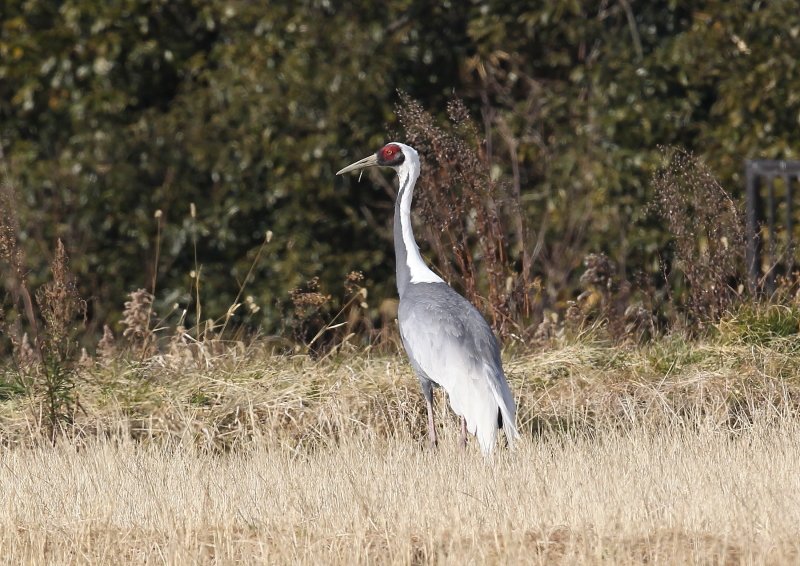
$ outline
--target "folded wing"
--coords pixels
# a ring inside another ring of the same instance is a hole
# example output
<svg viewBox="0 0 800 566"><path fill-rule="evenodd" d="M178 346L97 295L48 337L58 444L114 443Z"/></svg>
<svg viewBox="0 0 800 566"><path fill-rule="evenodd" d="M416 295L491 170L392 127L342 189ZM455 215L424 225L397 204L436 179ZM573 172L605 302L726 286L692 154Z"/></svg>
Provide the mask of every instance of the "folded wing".
<svg viewBox="0 0 800 566"><path fill-rule="evenodd" d="M483 451L489 454L495 445L498 426L501 421L510 444L519 437L515 424L515 404L503 372L497 342L489 326L474 306L444 283L421 283L409 285L401 300L398 314L402 339L412 364L417 371L443 388L447 393L454 413L465 418L469 432L476 436Z"/></svg>

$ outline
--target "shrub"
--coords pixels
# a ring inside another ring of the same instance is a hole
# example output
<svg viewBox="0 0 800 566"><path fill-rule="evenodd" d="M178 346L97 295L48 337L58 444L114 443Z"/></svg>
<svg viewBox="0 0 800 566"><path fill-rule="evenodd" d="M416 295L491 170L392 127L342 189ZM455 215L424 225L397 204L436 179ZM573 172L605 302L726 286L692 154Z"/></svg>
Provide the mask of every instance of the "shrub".
<svg viewBox="0 0 800 566"><path fill-rule="evenodd" d="M462 291L470 301L486 313L489 321L497 333L504 338L524 332L531 314L531 257L528 250L526 230L518 193L514 193L511 184L493 179L491 156L485 151L477 129L462 101L453 99L448 106L450 129L438 126L432 115L424 110L420 103L401 93L401 103L396 110L409 143L417 149L424 164L415 195L418 211L425 220L423 231L437 258L435 269L439 270L443 278Z"/></svg>
<svg viewBox="0 0 800 566"><path fill-rule="evenodd" d="M653 180L656 197L655 204L671 235L673 259L671 266L685 277L687 287L682 295L678 286L674 300L682 302L684 313L690 325L701 326L709 322L716 322L739 299L744 291L740 284L744 250L744 234L742 216L736 204L702 161L684 150L671 148L665 151L666 165L657 172Z"/></svg>

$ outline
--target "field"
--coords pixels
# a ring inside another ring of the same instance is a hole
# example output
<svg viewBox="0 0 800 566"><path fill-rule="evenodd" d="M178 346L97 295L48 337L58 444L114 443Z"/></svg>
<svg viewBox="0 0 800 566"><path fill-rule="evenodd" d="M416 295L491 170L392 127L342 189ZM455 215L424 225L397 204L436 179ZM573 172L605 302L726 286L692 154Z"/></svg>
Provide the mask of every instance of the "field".
<svg viewBox="0 0 800 566"><path fill-rule="evenodd" d="M793 2L468 2L455 11L438 2L405 2L391 11L362 2L78 1L5 3L0 15L0 564L800 564L800 284L796 169L800 81L800 13ZM412 193L412 229L427 265L481 311L500 341L522 439L484 459L474 441L460 448L457 420L438 391L439 448L427 446L425 403L401 347L397 320L404 253L392 254L393 199L405 215ZM418 151L420 178L404 174L417 159L407 150L395 171L334 174L392 138Z"/></svg>
<svg viewBox="0 0 800 566"><path fill-rule="evenodd" d="M3 456L0 471L0 543L4 563L320 563L614 563L782 564L800 561L800 429L795 342L779 339L762 346L729 340L693 344L673 336L640 348L585 342L558 346L530 355L508 355L505 365L520 405L519 418L525 438L515 451L501 449L486 461L472 442L465 452L457 447L457 422L439 403L442 438L438 451L424 446L424 410L416 383L402 357L341 352L324 360L274 355L257 348L202 357L165 355L139 363L119 361L87 367L79 377L80 407L54 444L41 440L42 410L33 397L13 396L0 404Z"/></svg>

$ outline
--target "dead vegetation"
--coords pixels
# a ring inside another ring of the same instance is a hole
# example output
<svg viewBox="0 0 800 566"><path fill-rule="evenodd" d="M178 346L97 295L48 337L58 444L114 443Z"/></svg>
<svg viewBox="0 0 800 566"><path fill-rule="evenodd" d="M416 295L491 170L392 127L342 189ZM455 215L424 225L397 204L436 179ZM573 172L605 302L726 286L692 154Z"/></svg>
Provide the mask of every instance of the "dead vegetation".
<svg viewBox="0 0 800 566"><path fill-rule="evenodd" d="M59 436L80 443L98 436L142 440L167 445L188 444L217 452L233 451L259 437L274 445L303 451L365 433L384 439L400 435L424 439L424 409L416 380L403 356L394 355L335 352L319 359L303 354L276 354L269 341L249 345L186 341L172 340L168 349L143 360L131 355L106 356L76 367L71 392L81 405L63 425ZM504 364L519 405L519 428L531 435L641 424L688 427L707 422L721 430L736 431L747 427L757 416L794 420L800 407L800 365L795 337L754 335L746 338L737 326L746 322L727 318L716 340L698 343L677 335L640 345L621 346L595 336L591 328L574 337L554 338L548 347L534 354L512 354ZM7 446L30 446L39 443L38 431L49 431L42 397L8 387L0 407L0 442ZM14 375L6 369L0 382L13 383Z"/></svg>
<svg viewBox="0 0 800 566"><path fill-rule="evenodd" d="M241 449L216 457L188 443L167 447L152 443L95 439L80 446L70 443L5 452L0 478L4 504L0 510L0 541L7 563L194 563L462 564L466 563L609 564L780 564L797 562L800 549L797 527L800 514L797 467L800 430L795 419L776 426L757 420L737 434L707 424L696 430L640 426L527 436L515 452L501 452L489 463L475 450L461 451L456 444L457 425L448 424L446 441L438 451L427 450L401 429L388 438L366 430L312 451L270 447L269 437L256 437Z"/></svg>
<svg viewBox="0 0 800 566"><path fill-rule="evenodd" d="M533 287L532 256L518 186L492 178L493 157L485 150L480 133L463 102L457 99L448 104L449 128L440 127L434 118L416 101L401 92L401 104L396 108L409 143L420 152L425 173L419 179L415 197L420 215L425 221L421 228L426 241L430 243L437 259L436 264L442 275L483 311L496 332L504 339L523 334L533 314Z"/></svg>
<svg viewBox="0 0 800 566"><path fill-rule="evenodd" d="M743 217L737 205L719 183L707 166L698 158L683 150L672 148L664 151L666 164L653 179L656 196L656 206L672 237L671 251L675 256L667 263L686 278L684 285L676 285L678 293L672 296L680 304L673 304L672 308L683 313L689 326L700 327L705 323L717 321L744 296L745 290L741 276L744 258L745 242Z"/></svg>

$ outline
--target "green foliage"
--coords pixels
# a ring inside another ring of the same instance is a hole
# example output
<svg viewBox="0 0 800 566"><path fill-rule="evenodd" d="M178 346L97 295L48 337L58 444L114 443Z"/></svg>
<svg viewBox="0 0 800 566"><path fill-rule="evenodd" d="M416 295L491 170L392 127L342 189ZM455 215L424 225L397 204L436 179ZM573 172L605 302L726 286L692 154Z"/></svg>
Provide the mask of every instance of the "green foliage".
<svg viewBox="0 0 800 566"><path fill-rule="evenodd" d="M651 365L658 373L668 376L679 374L684 371L687 366L696 365L708 358L708 352L700 349L682 334L674 334L654 343L646 350Z"/></svg>
<svg viewBox="0 0 800 566"><path fill-rule="evenodd" d="M491 2L492 9L470 27L471 36L480 46L471 67L494 108L496 119L505 121L517 140L528 192L529 216L546 229L542 261L550 293L570 292L575 268L587 252L601 249L629 273L640 269L650 274L658 272L657 253L668 237L660 221L649 216L644 205L653 198L649 180L661 161L657 145L672 145L692 150L712 167L728 191L738 196L745 157L793 158L798 148L790 142L799 122L800 100L793 92L800 84L798 69L800 17L792 2L756 3L742 1L689 3L669 1L639 5L626 3L558 2L535 8L504 2Z"/></svg>
<svg viewBox="0 0 800 566"><path fill-rule="evenodd" d="M361 269L372 300L393 296L389 198L384 192L332 175L340 166L379 147L398 126L393 111L400 88L440 118L453 91L484 124L486 160L493 178L519 192L532 250L531 276L541 277L540 308L560 308L578 292L581 262L588 253L604 251L619 268L621 278L660 278L662 253L671 236L645 206L654 198L650 180L662 161L658 145L682 146L702 158L735 198L740 194L742 160L748 157L796 158L796 134L800 112L800 15L794 2L596 2L565 0L534 5L498 0L457 5L403 0L391 4L306 0L292 4L182 0L69 0L61 3L32 0L6 5L0 18L0 146L4 171L19 188L20 241L27 252L32 288L47 278L48 251L57 237L67 243L81 297L90 297L89 328L116 322L127 291L156 283L156 311L165 312L177 303L189 328L196 322L193 270L198 278L204 317L222 317L244 283L260 310L246 322L271 333L283 330L284 314L292 308L290 292L318 275L321 292L337 298L346 273ZM268 230L274 234L262 260L249 272ZM372 318L378 319L378 301L369 305Z"/></svg>
<svg viewBox="0 0 800 566"><path fill-rule="evenodd" d="M0 401L6 401L21 396L25 393L25 389L24 384L19 381L18 375L11 371L6 370L0 373Z"/></svg>
<svg viewBox="0 0 800 566"><path fill-rule="evenodd" d="M800 332L800 307L794 304L783 305L769 304L754 304L750 305L743 305L720 322L719 326L722 336L730 341L758 345L767 344L772 341L788 338L796 338Z"/></svg>

